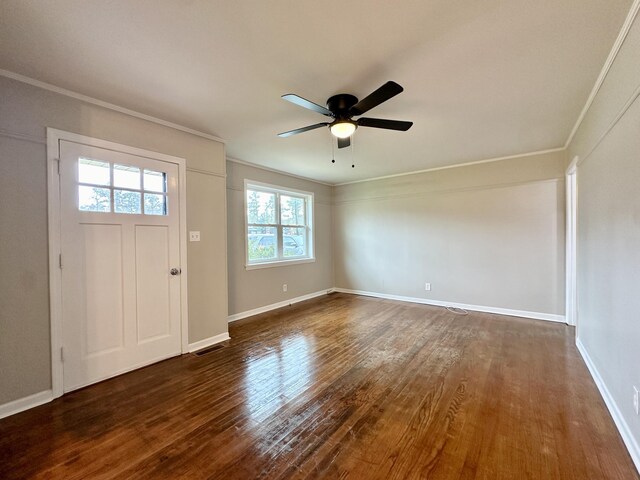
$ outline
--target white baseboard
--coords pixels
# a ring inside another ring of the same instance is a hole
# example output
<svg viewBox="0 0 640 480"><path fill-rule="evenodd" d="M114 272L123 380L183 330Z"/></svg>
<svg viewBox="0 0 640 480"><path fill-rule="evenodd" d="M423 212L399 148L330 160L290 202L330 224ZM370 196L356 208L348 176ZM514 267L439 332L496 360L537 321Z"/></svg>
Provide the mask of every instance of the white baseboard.
<svg viewBox="0 0 640 480"><path fill-rule="evenodd" d="M577 337L576 345L583 358L588 369L610 413L628 451L639 473L640 473L640 447L638 443L621 413L616 402L610 392L582 342Z"/></svg>
<svg viewBox="0 0 640 480"><path fill-rule="evenodd" d="M0 419L7 417L52 401L54 398L52 389L41 392L0 405ZM223 333L188 345L188 353L193 352L216 344L229 339L229 333ZM140 366L135 369L143 367ZM151 363L157 363L155 361Z"/></svg>
<svg viewBox="0 0 640 480"><path fill-rule="evenodd" d="M37 393L0 405L0 418L7 417L49 402L53 400L53 394L52 390L48 390Z"/></svg>
<svg viewBox="0 0 640 480"><path fill-rule="evenodd" d="M246 311L234 314L228 316L228 323L232 322L255 315L273 310L314 298L331 293L336 289L332 288L326 289L283 301Z"/></svg>
<svg viewBox="0 0 640 480"><path fill-rule="evenodd" d="M211 346L216 344L230 339L228 332L227 332L195 342L188 345L188 351L189 353L197 351Z"/></svg>
<svg viewBox="0 0 640 480"><path fill-rule="evenodd" d="M562 323L566 323L565 316L561 315L501 308L466 304L440 301L415 297L400 296L380 293L340 288L334 288L333 291L350 294L360 295L407 302L447 307L460 308L467 310L490 313L512 316L528 318Z"/></svg>

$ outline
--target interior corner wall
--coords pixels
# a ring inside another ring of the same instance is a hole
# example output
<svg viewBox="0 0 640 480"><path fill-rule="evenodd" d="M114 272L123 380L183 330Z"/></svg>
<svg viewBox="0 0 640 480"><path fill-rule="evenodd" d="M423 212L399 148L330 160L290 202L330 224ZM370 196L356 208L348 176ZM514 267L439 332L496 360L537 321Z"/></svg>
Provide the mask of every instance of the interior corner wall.
<svg viewBox="0 0 640 480"><path fill-rule="evenodd" d="M90 104L0 76L0 270L6 273L0 277L0 405L51 389L47 202L47 184L46 127L54 128L184 158L187 162L187 229L202 231L202 242L188 244L188 277L189 342L193 343L227 331L225 157L223 144Z"/></svg>
<svg viewBox="0 0 640 480"><path fill-rule="evenodd" d="M640 99L640 21L637 17L569 148L569 158L578 157L577 250L578 343L591 368L638 469L640 469L640 418L633 409L633 385L640 389L640 295L638 289L640 281Z"/></svg>
<svg viewBox="0 0 640 480"><path fill-rule="evenodd" d="M565 152L561 151L519 158L337 186L334 195L334 254L336 287L345 289L431 301L453 303L562 316L564 312L564 256L565 220L564 178ZM431 291L424 290L427 282L431 284Z"/></svg>
<svg viewBox="0 0 640 480"><path fill-rule="evenodd" d="M333 287L332 216L331 202L332 187L322 184L228 160L227 165L228 247L229 315L237 315L289 300L327 290ZM244 183L246 179L314 193L314 230L315 262L284 266L247 270L245 266ZM288 284L287 292L283 292L282 284Z"/></svg>

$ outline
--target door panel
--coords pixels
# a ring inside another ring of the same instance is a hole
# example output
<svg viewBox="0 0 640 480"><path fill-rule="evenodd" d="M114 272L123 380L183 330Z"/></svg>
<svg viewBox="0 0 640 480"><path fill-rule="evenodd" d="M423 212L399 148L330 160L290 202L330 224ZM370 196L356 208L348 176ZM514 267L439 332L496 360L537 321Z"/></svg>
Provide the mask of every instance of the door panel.
<svg viewBox="0 0 640 480"><path fill-rule="evenodd" d="M124 347L123 283L122 272L122 237L120 225L83 224L82 228L84 240L84 263L85 295L86 351L86 355L95 355Z"/></svg>
<svg viewBox="0 0 640 480"><path fill-rule="evenodd" d="M67 141L60 141L60 157L62 282L62 310L64 391L69 391L150 363L181 353L180 278L169 273L172 268L179 268L180 253L178 168L176 164Z"/></svg>
<svg viewBox="0 0 640 480"><path fill-rule="evenodd" d="M161 336L171 335L169 295L169 277L165 274L170 270L169 259L169 241L168 228L163 226L136 225L136 279L137 301L137 339L139 343ZM166 292L166 295L159 295L160 292Z"/></svg>

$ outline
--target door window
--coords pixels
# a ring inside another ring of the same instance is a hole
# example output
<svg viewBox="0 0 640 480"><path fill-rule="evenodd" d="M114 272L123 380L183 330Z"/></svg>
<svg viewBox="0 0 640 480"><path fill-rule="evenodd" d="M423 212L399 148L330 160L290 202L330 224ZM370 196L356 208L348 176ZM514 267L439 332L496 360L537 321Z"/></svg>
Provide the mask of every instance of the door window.
<svg viewBox="0 0 640 480"><path fill-rule="evenodd" d="M80 211L131 214L158 215L168 215L167 186L167 176L165 172L143 169L133 166L100 161L88 158L80 157L78 163L78 207Z"/></svg>

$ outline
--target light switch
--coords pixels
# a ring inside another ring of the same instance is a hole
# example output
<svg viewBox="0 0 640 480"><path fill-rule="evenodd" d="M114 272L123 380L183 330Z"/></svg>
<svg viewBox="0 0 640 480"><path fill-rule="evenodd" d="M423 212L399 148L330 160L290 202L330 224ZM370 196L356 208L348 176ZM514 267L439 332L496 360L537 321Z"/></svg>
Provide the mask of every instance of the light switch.
<svg viewBox="0 0 640 480"><path fill-rule="evenodd" d="M200 240L200 231L190 231L189 234L189 238L190 242L199 242Z"/></svg>

